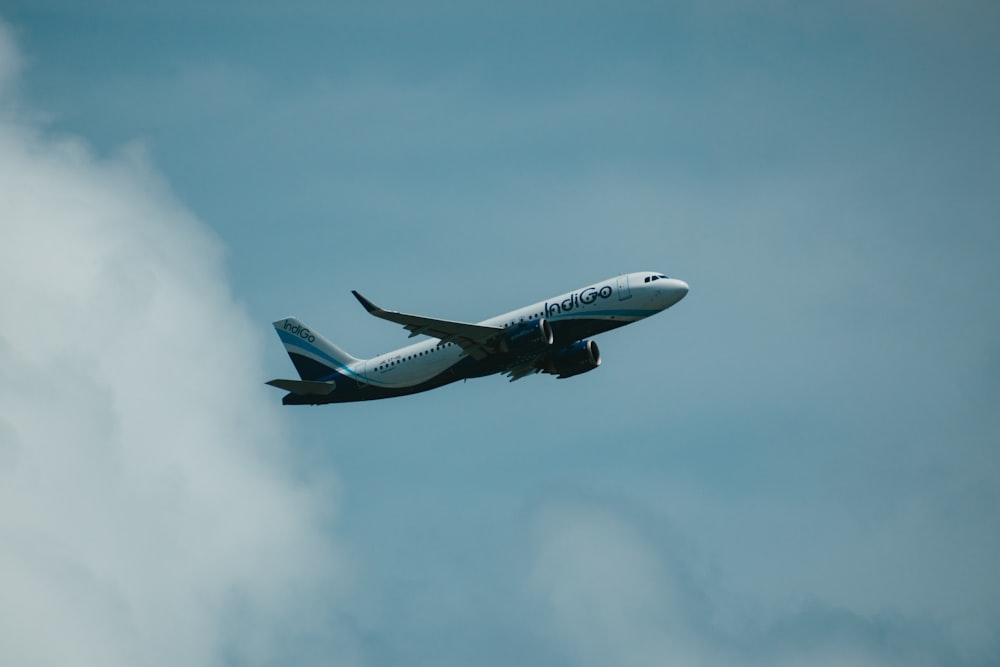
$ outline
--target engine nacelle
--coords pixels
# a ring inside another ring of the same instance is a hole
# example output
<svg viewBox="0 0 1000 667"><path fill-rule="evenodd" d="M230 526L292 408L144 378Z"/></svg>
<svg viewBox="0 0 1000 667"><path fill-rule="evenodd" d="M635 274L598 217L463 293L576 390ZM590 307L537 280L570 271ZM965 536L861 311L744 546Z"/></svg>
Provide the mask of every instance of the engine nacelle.
<svg viewBox="0 0 1000 667"><path fill-rule="evenodd" d="M596 343L591 340L579 341L568 347L558 350L550 355L544 368L544 372L557 375L560 379L575 376L593 370L601 364L601 358L599 349Z"/></svg>
<svg viewBox="0 0 1000 667"><path fill-rule="evenodd" d="M502 343L503 351L514 355L529 354L542 351L553 343L554 337L551 326L543 317L514 324L505 329L502 336Z"/></svg>

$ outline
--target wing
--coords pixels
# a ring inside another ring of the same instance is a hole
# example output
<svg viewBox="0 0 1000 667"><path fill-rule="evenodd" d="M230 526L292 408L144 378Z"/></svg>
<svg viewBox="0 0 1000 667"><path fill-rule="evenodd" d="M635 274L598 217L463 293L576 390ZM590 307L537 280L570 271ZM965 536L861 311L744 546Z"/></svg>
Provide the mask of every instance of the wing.
<svg viewBox="0 0 1000 667"><path fill-rule="evenodd" d="M503 328L497 327L437 319L385 310L377 306L356 291L351 292L369 313L377 317L403 325L410 333L410 337L425 335L439 339L444 343L452 342L458 345L468 354L476 359L483 359L493 353Z"/></svg>

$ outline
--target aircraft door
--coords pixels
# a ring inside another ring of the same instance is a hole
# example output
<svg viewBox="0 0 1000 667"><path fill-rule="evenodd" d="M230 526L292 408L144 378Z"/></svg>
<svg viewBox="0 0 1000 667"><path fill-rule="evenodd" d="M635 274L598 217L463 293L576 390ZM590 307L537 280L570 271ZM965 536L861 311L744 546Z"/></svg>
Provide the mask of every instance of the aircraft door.
<svg viewBox="0 0 1000 667"><path fill-rule="evenodd" d="M629 283L629 275L622 275L617 278L617 288L619 301L623 301L632 297L632 295Z"/></svg>

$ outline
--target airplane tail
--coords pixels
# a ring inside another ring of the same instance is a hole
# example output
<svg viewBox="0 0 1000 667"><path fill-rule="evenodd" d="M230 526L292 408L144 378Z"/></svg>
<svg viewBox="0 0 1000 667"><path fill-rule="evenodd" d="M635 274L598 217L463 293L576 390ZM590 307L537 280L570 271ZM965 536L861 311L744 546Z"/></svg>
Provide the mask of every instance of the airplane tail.
<svg viewBox="0 0 1000 667"><path fill-rule="evenodd" d="M274 327L302 380L310 382L325 381L354 364L360 360L350 355L294 317L290 317L273 322Z"/></svg>

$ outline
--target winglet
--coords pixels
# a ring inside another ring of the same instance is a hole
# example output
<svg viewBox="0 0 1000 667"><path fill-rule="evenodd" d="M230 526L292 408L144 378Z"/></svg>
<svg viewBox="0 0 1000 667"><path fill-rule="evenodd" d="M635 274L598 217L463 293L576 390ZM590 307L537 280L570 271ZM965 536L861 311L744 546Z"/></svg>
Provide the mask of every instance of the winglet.
<svg viewBox="0 0 1000 667"><path fill-rule="evenodd" d="M380 312L385 312L380 308L367 299L358 292L352 289L352 293L366 310L368 312L372 314Z"/></svg>

